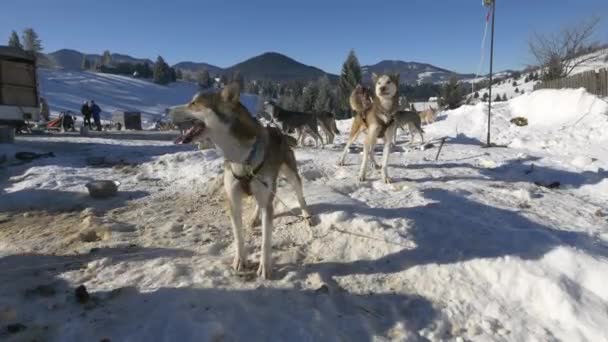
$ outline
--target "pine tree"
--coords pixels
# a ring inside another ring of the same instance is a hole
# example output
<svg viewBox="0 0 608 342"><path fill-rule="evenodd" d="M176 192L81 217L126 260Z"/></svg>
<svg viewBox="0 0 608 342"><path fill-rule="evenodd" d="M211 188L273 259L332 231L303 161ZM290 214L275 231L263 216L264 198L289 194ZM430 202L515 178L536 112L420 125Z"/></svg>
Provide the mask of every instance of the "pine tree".
<svg viewBox="0 0 608 342"><path fill-rule="evenodd" d="M413 111L417 111L415 106L414 103L411 103L410 106L410 110Z"/></svg>
<svg viewBox="0 0 608 342"><path fill-rule="evenodd" d="M240 88L240 89L244 89L244 78L239 70L236 70L231 76L230 82L237 82Z"/></svg>
<svg viewBox="0 0 608 342"><path fill-rule="evenodd" d="M153 77L154 83L165 85L171 82L171 73L170 68L161 56L158 56L153 68Z"/></svg>
<svg viewBox="0 0 608 342"><path fill-rule="evenodd" d="M489 97L488 93L484 93L482 97L482 101L487 102L489 98Z"/></svg>
<svg viewBox="0 0 608 342"><path fill-rule="evenodd" d="M144 71L141 76L145 78L152 78L153 76L153 70L149 63L143 63L143 71Z"/></svg>
<svg viewBox="0 0 608 342"><path fill-rule="evenodd" d="M11 33L11 35L8 42L8 46L11 47L17 48L23 50L23 46L20 41L18 34L13 30Z"/></svg>
<svg viewBox="0 0 608 342"><path fill-rule="evenodd" d="M450 76L448 83L445 84L442 90L442 95L441 104L446 106L450 109L454 109L458 107L463 97L461 96L457 78L454 76Z"/></svg>
<svg viewBox="0 0 608 342"><path fill-rule="evenodd" d="M294 96L290 94L291 95L282 96L279 100L279 105L283 108L287 109L288 110L295 110L299 107L298 106L297 102Z"/></svg>
<svg viewBox="0 0 608 342"><path fill-rule="evenodd" d="M502 99L501 100L506 102L508 100L506 94L503 94Z"/></svg>
<svg viewBox="0 0 608 342"><path fill-rule="evenodd" d="M332 97L333 99L332 87L329 78L326 76L322 76L317 82L317 96L314 103L314 110L318 112L325 111L332 111Z"/></svg>
<svg viewBox="0 0 608 342"><path fill-rule="evenodd" d="M222 85L226 85L227 84L229 79L228 78L226 74L221 74L219 78L220 78L220 82Z"/></svg>
<svg viewBox="0 0 608 342"><path fill-rule="evenodd" d="M316 83L311 83L305 87L300 98L299 110L305 112L310 112L314 110L314 106L318 95L318 89Z"/></svg>
<svg viewBox="0 0 608 342"><path fill-rule="evenodd" d="M81 69L85 70L89 70L91 68L91 64L88 58L84 54L81 66Z"/></svg>
<svg viewBox="0 0 608 342"><path fill-rule="evenodd" d="M512 84L513 87L517 87L517 85L518 85L516 81L515 80Z"/></svg>
<svg viewBox="0 0 608 342"><path fill-rule="evenodd" d="M103 53L101 61L101 65L107 67L112 65L112 58L111 54L109 50L105 50Z"/></svg>
<svg viewBox="0 0 608 342"><path fill-rule="evenodd" d="M516 87L515 92L515 93L519 93L520 92L518 87L517 89Z"/></svg>
<svg viewBox="0 0 608 342"><path fill-rule="evenodd" d="M202 71L198 72L196 76L196 80L198 84L201 89L205 89L211 87L212 84L210 75L207 69L203 69Z"/></svg>
<svg viewBox="0 0 608 342"><path fill-rule="evenodd" d="M177 73L174 67L169 67L169 71L170 79L171 82L176 82L177 80Z"/></svg>
<svg viewBox="0 0 608 342"><path fill-rule="evenodd" d="M494 100L494 102L498 102L502 101L502 100L499 94L497 94Z"/></svg>
<svg viewBox="0 0 608 342"><path fill-rule="evenodd" d="M181 69L176 69L176 78L181 80L182 79L184 78L183 73Z"/></svg>
<svg viewBox="0 0 608 342"><path fill-rule="evenodd" d="M341 74L338 85L339 103L340 107L347 112L350 112L349 98L352 91L356 86L356 85L361 83L362 73L359 62L355 54L354 50L351 50L348 55L346 60L343 65Z"/></svg>
<svg viewBox="0 0 608 342"><path fill-rule="evenodd" d="M23 32L22 37L22 41L24 50L36 53L40 53L43 49L41 41L37 33L31 28L26 28Z"/></svg>
<svg viewBox="0 0 608 342"><path fill-rule="evenodd" d="M478 99L480 95L478 95L480 94L476 91L473 96L474 99Z"/></svg>

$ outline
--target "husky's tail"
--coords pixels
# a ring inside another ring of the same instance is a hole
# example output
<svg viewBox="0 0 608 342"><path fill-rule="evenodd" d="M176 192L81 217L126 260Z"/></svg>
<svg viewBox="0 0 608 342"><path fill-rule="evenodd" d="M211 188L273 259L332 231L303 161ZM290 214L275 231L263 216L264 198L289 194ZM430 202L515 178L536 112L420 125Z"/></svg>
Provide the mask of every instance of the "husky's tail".
<svg viewBox="0 0 608 342"><path fill-rule="evenodd" d="M331 123L329 128L332 133L335 134L340 134L340 131L338 130L338 126L336 126L336 116L335 114L331 112L327 112L327 114L329 117Z"/></svg>
<svg viewBox="0 0 608 342"><path fill-rule="evenodd" d="M322 112L317 115L321 116L319 121L321 125L326 126L325 128L326 130L335 134L340 134L340 132L337 127L336 124L335 114L331 112L327 111Z"/></svg>
<svg viewBox="0 0 608 342"><path fill-rule="evenodd" d="M359 84L355 88L351 93L349 98L349 102L351 109L357 113L363 113L370 108L372 104L370 90L366 88Z"/></svg>
<svg viewBox="0 0 608 342"><path fill-rule="evenodd" d="M331 129L334 134L340 134L340 132L337 127L335 119L333 119L331 125L332 126Z"/></svg>

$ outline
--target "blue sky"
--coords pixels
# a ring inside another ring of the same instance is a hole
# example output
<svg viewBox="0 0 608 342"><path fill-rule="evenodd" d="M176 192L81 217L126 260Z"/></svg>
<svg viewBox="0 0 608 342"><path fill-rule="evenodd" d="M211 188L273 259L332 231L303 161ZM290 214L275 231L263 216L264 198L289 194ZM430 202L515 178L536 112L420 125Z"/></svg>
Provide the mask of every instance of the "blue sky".
<svg viewBox="0 0 608 342"><path fill-rule="evenodd" d="M186 60L201 61L225 67L266 51L277 51L288 55L306 64L317 66L329 72L337 73L349 50L354 48L362 64L372 64L384 59L426 62L460 72L475 72L479 61L485 11L480 0L323 0L292 1L288 0L198 0L147 1L139 0L3 0L0 13L0 39L7 40L12 29L20 31L26 27L33 27L40 35L46 52L69 48L91 53L101 53L104 49L140 57L154 58L160 54L171 64ZM527 51L527 41L532 31L550 32L593 15L608 18L608 0L498 0L496 21L496 69L521 68L533 62ZM598 30L597 39L608 43L608 19L603 19Z"/></svg>

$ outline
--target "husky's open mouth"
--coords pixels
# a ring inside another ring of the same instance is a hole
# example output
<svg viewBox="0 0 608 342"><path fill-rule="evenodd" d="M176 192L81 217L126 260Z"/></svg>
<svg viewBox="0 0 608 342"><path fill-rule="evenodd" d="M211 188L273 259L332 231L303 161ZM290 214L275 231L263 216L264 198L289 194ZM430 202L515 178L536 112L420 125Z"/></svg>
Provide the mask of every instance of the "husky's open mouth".
<svg viewBox="0 0 608 342"><path fill-rule="evenodd" d="M195 122L194 122L192 127L187 130L186 132L175 140L175 144L187 144L191 142L198 136L202 134L206 128L206 126L203 122L199 121Z"/></svg>

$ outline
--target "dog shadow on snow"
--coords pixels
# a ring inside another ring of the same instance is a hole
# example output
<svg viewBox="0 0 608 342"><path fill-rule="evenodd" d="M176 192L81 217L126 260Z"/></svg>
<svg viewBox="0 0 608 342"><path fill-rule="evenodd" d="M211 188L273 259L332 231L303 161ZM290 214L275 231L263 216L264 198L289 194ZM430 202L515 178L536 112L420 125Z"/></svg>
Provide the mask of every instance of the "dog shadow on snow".
<svg viewBox="0 0 608 342"><path fill-rule="evenodd" d="M494 168L483 167L469 163L460 163L450 162L431 165L427 164L417 164L397 165L391 166L399 169L412 170L428 169L430 167L434 169L470 169L476 171L479 175L449 175L438 177L413 178L412 180L418 182L440 182L460 180L497 181L512 183L520 182L535 183L546 185L555 182L559 182L560 184L569 188L579 188L585 185L590 185L597 184L608 177L608 171L600 169L596 172L590 171L577 172L558 169L553 168L536 164L534 162L542 158L530 156L522 159L513 159L504 161L503 163Z"/></svg>
<svg viewBox="0 0 608 342"><path fill-rule="evenodd" d="M0 196L2 196L2 203L0 203L0 213L10 213L15 214L33 211L60 212L65 212L80 211L88 207L95 208L96 210L105 211L125 206L127 202L145 197L150 194L145 191L119 191L117 195L111 198L105 199L95 199L91 197L85 192L64 191L44 189L24 189L9 193L4 193L0 188Z"/></svg>
<svg viewBox="0 0 608 342"><path fill-rule="evenodd" d="M464 195L436 188L422 190L424 196L432 202L422 207L402 208L367 208L362 210L360 206L327 203L311 205L311 210L318 214L340 211L359 213L381 219L406 218L414 224L407 234L417 247L402 250L375 260L361 260L350 262L323 262L306 266L306 273L319 273L323 279L329 283L334 282L331 277L362 274L384 274L400 272L417 265L440 264L449 264L477 259L490 259L510 256L525 259L538 259L555 248L562 246L575 248L593 256L608 257L608 244L597 240L585 233L553 229L528 219L515 211L497 208L469 199Z"/></svg>
<svg viewBox="0 0 608 342"><path fill-rule="evenodd" d="M85 303L79 303L75 294L75 284L70 284L60 276L64 272L85 269L88 263L104 258L103 265L94 273L99 280L105 279L99 272L105 271L112 276L120 277L120 272L104 270L122 261L134 261L128 255L135 255L137 261L169 257L163 265L175 265L179 272L198 272L188 267L187 259L193 254L182 250L154 248L135 248L131 251L105 247L90 254L65 256L30 254L11 255L0 258L0 283L5 284L0 289L1 313L9 313L0 317L0 325L21 323L26 329L10 335L6 329L0 331L0 340L92 341L224 341L264 341L279 340L338 341L373 341L375 336L390 336L399 339L401 334L390 330L400 325L409 332L416 332L430 325L438 315L428 299L417 295L387 294L357 294L280 288L228 289L221 286L208 288L192 287L165 287L145 292L131 286L142 282L141 276L127 282L129 286L94 292L83 277L91 298ZM175 282L179 283L179 274L167 274L176 277Z"/></svg>

